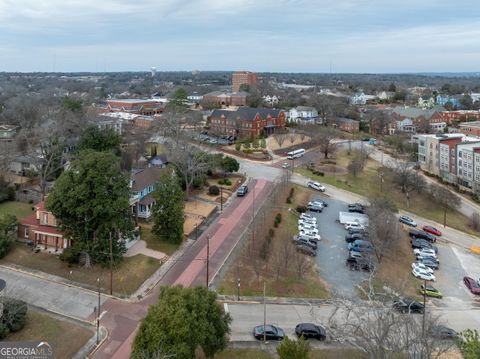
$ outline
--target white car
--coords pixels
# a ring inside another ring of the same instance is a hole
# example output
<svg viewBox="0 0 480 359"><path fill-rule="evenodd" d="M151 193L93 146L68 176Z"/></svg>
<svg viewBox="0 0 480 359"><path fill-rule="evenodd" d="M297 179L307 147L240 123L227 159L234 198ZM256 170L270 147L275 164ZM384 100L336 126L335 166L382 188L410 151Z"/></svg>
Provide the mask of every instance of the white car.
<svg viewBox="0 0 480 359"><path fill-rule="evenodd" d="M300 219L308 219L316 222L318 220L313 216L311 215L306 213L302 213L300 216Z"/></svg>
<svg viewBox="0 0 480 359"><path fill-rule="evenodd" d="M299 222L314 223L316 224L317 223L317 219L316 218L302 217L304 218L299 218Z"/></svg>
<svg viewBox="0 0 480 359"><path fill-rule="evenodd" d="M317 224L313 223L298 222L298 228L299 230L303 229L307 230L312 229L318 229L318 228Z"/></svg>
<svg viewBox="0 0 480 359"><path fill-rule="evenodd" d="M344 224L346 230L348 230L352 228L365 230L365 227L357 222L348 222Z"/></svg>
<svg viewBox="0 0 480 359"><path fill-rule="evenodd" d="M318 229L315 227L311 227L313 226L305 227L300 225L299 224L298 229L301 234L303 233L307 233L318 234Z"/></svg>
<svg viewBox="0 0 480 359"><path fill-rule="evenodd" d="M316 234L304 231L300 231L299 235L309 239L317 241L321 240L321 238L319 234Z"/></svg>
<svg viewBox="0 0 480 359"><path fill-rule="evenodd" d="M326 188L326 187L317 182L311 181L310 180L307 184L307 186L313 189L323 192L325 192Z"/></svg>
<svg viewBox="0 0 480 359"><path fill-rule="evenodd" d="M430 268L421 263L417 262L413 262L411 266L413 270L414 269L416 268L422 271L424 271L428 272L432 274L434 273L433 269Z"/></svg>
<svg viewBox="0 0 480 359"><path fill-rule="evenodd" d="M418 268L414 268L413 270L412 268L412 273L414 276L423 280L431 281L435 281L435 276L431 273L427 271L422 270Z"/></svg>
<svg viewBox="0 0 480 359"><path fill-rule="evenodd" d="M289 168L291 166L287 163L283 163L281 167L285 169Z"/></svg>
<svg viewBox="0 0 480 359"><path fill-rule="evenodd" d="M413 251L416 256L428 256L437 257L436 253L434 249L425 248L417 249L419 248L415 249Z"/></svg>

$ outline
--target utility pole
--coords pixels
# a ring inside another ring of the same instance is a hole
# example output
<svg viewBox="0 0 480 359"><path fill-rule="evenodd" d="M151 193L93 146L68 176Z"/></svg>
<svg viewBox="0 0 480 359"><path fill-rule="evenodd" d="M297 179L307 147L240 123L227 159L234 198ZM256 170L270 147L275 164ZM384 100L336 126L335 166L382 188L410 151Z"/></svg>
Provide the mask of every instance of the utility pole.
<svg viewBox="0 0 480 359"><path fill-rule="evenodd" d="M221 203L221 213L223 210L223 188L221 185L220 187Z"/></svg>
<svg viewBox="0 0 480 359"><path fill-rule="evenodd" d="M263 295L264 313L264 324L263 328L264 338L264 342L266 342L266 282L264 281L263 291Z"/></svg>
<svg viewBox="0 0 480 359"><path fill-rule="evenodd" d="M255 212L255 186L253 187L252 200L252 239L253 247L255 244L255 224L254 220Z"/></svg>
<svg viewBox="0 0 480 359"><path fill-rule="evenodd" d="M97 278L98 292L98 299L97 316L97 326L96 331L97 336L96 340L97 346L99 343L99 335L100 317L100 280L101 279Z"/></svg>
<svg viewBox="0 0 480 359"><path fill-rule="evenodd" d="M428 281L424 280L423 303L423 307L424 307L423 311L422 326L422 335L425 336L425 328L426 310L426 290L427 282Z"/></svg>
<svg viewBox="0 0 480 359"><path fill-rule="evenodd" d="M109 236L109 246L110 264L110 295L112 295L113 291L113 259L112 240L112 235L110 231Z"/></svg>
<svg viewBox="0 0 480 359"><path fill-rule="evenodd" d="M206 268L206 287L208 290L209 284L209 247L210 235L208 235L207 238L207 251Z"/></svg>

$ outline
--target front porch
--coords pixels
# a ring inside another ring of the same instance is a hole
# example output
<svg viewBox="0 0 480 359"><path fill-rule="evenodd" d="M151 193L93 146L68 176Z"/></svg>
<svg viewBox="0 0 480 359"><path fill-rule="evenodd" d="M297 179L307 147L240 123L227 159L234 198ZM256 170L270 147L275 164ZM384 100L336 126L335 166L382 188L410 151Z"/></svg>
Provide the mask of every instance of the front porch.
<svg viewBox="0 0 480 359"><path fill-rule="evenodd" d="M60 254L64 251L62 250L71 246L71 240L63 238L61 235L58 235L36 231L34 229L33 249L38 249L52 253L56 253Z"/></svg>

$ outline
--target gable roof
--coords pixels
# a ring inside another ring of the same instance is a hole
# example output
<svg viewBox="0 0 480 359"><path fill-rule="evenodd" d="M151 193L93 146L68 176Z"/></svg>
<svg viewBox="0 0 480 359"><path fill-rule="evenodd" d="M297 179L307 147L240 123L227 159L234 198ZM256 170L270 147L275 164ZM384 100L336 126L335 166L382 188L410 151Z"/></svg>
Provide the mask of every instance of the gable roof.
<svg viewBox="0 0 480 359"><path fill-rule="evenodd" d="M239 118L243 120L253 121L257 114L259 114L263 118L270 116L275 118L279 116L282 110L276 109L256 108L246 107L241 107L234 111L224 110L215 109L212 113L211 118L217 118L223 116L228 119L235 119Z"/></svg>
<svg viewBox="0 0 480 359"><path fill-rule="evenodd" d="M159 179L161 175L166 169L162 168L154 167L149 167L137 172L132 175L132 191L140 191L149 186L154 184Z"/></svg>
<svg viewBox="0 0 480 359"><path fill-rule="evenodd" d="M431 118L435 112L438 112L445 111L445 108L442 106L437 106L439 105L435 106L431 109L425 110L419 108L413 107L406 107L398 106L392 109L392 113L396 113L401 116L412 118L414 119L422 116L426 118L427 119Z"/></svg>

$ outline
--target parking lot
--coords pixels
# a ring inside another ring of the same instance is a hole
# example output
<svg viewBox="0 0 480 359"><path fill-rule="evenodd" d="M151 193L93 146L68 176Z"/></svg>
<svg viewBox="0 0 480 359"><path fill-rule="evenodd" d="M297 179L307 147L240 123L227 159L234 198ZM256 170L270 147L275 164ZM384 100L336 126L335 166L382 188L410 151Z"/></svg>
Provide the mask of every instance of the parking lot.
<svg viewBox="0 0 480 359"><path fill-rule="evenodd" d="M312 212L308 213L317 217L318 228L321 239L318 244L318 248L316 258L316 262L320 271L320 275L328 284L333 294L349 297L355 297L359 295L355 287L368 277L368 273L359 271L352 271L346 266L345 262L348 256L347 242L345 240L346 231L343 225L338 222L339 211L348 211L347 207L347 203L332 199L319 195L313 195L309 200L320 199L328 203L328 207L324 208L322 213Z"/></svg>

